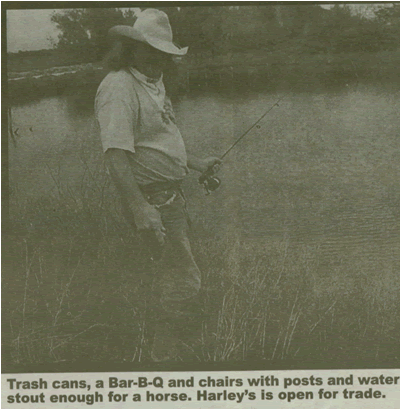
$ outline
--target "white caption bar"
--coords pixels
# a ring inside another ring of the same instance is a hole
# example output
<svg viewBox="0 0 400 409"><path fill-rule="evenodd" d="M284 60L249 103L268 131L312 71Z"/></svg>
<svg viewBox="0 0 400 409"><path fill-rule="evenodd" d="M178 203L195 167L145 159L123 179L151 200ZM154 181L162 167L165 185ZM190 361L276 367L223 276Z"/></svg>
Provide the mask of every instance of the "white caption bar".
<svg viewBox="0 0 400 409"><path fill-rule="evenodd" d="M28 407L43 408L58 407L63 409L90 406L98 408L186 408L247 408L251 409L266 408L284 408L331 409L346 408L373 409L400 408L400 370L297 370L295 371L268 371L182 372L65 373L51 374L2 374L2 403L4 408L19 407Z"/></svg>

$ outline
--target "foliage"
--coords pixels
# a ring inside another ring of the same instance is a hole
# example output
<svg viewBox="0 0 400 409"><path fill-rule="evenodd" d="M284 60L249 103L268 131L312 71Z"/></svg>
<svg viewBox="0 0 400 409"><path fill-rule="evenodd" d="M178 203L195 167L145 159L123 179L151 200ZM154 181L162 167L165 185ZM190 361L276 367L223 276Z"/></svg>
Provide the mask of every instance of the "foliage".
<svg viewBox="0 0 400 409"><path fill-rule="evenodd" d="M61 49L72 49L78 54L83 53L87 55L88 60L99 59L105 51L107 47L107 35L108 31L112 26L120 24L133 24L134 13L131 11L124 12L115 8L111 9L101 8L87 8L85 9L72 9L60 12L56 12L52 15L51 20L61 32L59 36L59 40L57 47Z"/></svg>
<svg viewBox="0 0 400 409"><path fill-rule="evenodd" d="M395 3L390 7L383 7L376 11L377 19L384 27L387 34L387 40L392 44L392 48L399 48L400 28L400 3Z"/></svg>
<svg viewBox="0 0 400 409"><path fill-rule="evenodd" d="M394 42L392 37L388 31L386 25L382 23L382 19L369 19L359 14L354 15L348 6L342 6L336 5L331 11L331 17L323 27L322 35L329 39L329 45L327 49L332 52L374 52L391 49L395 47L397 42Z"/></svg>
<svg viewBox="0 0 400 409"><path fill-rule="evenodd" d="M258 49L262 50L304 53L373 52L397 48L399 29L400 7L397 3L391 7L383 7L375 11L376 18L372 19L354 11L349 5L337 4L330 10L326 10L315 4L283 5L275 4L253 6L206 6L158 7L169 16L174 33L174 41L183 46L189 46L191 53L203 55L209 53L213 56ZM110 27L119 24L133 24L136 13L115 8L89 8L85 9L73 9L55 13L51 19L61 31L57 48L74 49L77 54L86 56L88 61L98 60L107 48L107 33Z"/></svg>
<svg viewBox="0 0 400 409"><path fill-rule="evenodd" d="M398 25L400 21L400 3L394 3L393 2L392 7L383 7L377 10L375 13L379 21L389 25Z"/></svg>

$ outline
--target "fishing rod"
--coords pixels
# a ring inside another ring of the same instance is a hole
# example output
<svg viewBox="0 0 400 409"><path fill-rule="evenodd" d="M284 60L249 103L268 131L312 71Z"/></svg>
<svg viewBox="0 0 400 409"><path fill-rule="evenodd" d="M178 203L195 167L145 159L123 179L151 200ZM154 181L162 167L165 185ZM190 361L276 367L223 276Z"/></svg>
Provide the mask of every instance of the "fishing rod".
<svg viewBox="0 0 400 409"><path fill-rule="evenodd" d="M219 165L213 165L208 168L198 179L199 184L202 184L205 190L207 195L216 190L221 185L221 180L217 177L213 175L216 171L215 167ZM257 121L240 136L236 140L222 155L219 159L221 160L225 158L230 152L250 131L256 127L260 130L260 126L259 124L264 118L275 106L279 106L279 102L280 102L289 94L291 90L285 94L274 103Z"/></svg>

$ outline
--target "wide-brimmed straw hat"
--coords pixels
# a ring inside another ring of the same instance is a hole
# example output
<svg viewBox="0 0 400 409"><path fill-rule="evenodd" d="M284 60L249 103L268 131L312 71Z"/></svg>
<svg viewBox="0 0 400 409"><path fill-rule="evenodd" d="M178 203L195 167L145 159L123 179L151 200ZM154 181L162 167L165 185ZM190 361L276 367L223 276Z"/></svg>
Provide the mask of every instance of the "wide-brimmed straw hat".
<svg viewBox="0 0 400 409"><path fill-rule="evenodd" d="M125 25L119 25L112 27L109 31L109 35L113 36L116 35L124 36L132 39L146 43L159 50L169 54L180 55L184 55L187 53L188 47L181 48L172 42L173 37L171 28L168 17L164 12L156 9L147 9L141 12L140 12L133 26Z"/></svg>

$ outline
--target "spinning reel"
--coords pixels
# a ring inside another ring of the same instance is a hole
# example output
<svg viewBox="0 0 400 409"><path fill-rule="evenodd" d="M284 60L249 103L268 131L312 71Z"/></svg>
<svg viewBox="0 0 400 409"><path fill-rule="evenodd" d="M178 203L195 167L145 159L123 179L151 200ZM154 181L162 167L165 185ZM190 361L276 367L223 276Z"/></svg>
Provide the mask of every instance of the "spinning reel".
<svg viewBox="0 0 400 409"><path fill-rule="evenodd" d="M204 189L205 189L206 195L208 195L218 189L221 183L221 181L218 177L214 176L214 174L218 169L215 168L219 165L215 165L213 166L212 166L200 176L198 180L199 184L203 185Z"/></svg>

